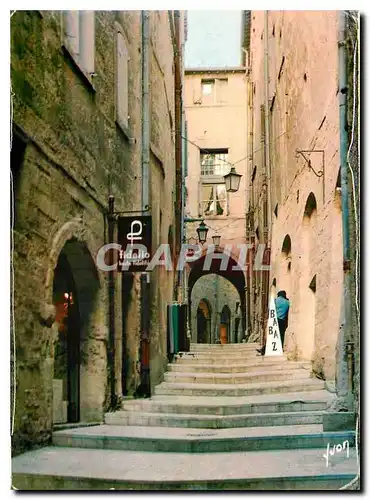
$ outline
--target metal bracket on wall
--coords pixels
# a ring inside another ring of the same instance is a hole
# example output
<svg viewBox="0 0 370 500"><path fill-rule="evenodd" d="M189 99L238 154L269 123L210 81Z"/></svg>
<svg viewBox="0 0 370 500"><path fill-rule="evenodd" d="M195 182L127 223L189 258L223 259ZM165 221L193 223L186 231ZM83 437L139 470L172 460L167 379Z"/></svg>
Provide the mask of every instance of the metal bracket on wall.
<svg viewBox="0 0 370 500"><path fill-rule="evenodd" d="M307 164L310 170L312 170L316 177L320 178L321 176L323 179L323 203L325 203L325 151L323 150L300 150L296 149L296 157L297 159L301 155ZM316 172L311 163L311 159L307 158L306 154L313 154L311 153L316 153L321 154L322 160L321 166L321 170L320 170Z"/></svg>
<svg viewBox="0 0 370 500"><path fill-rule="evenodd" d="M110 214L115 218L118 218L116 217L120 215L137 214L135 215L142 214L148 212L149 212L151 207L148 205L147 204L143 210L121 211L115 211Z"/></svg>

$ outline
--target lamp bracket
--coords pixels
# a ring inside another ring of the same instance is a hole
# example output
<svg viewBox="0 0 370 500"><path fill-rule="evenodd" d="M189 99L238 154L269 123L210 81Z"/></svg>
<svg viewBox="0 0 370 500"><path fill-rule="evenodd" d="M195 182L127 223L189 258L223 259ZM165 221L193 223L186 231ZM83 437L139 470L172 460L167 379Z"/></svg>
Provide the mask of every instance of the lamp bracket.
<svg viewBox="0 0 370 500"><path fill-rule="evenodd" d="M110 214L115 218L119 215L134 214L141 214L150 211L151 207L149 205L145 205L145 208L142 210L123 211L115 211Z"/></svg>
<svg viewBox="0 0 370 500"><path fill-rule="evenodd" d="M309 169L313 171L314 174L318 177L323 177L324 173L325 161L325 151L323 150L300 150L296 149L296 158L297 158L301 155L304 159L308 165ZM322 169L317 172L315 170L312 166L310 158L307 158L306 154L313 154L311 153L316 153L321 154L322 160L321 167Z"/></svg>

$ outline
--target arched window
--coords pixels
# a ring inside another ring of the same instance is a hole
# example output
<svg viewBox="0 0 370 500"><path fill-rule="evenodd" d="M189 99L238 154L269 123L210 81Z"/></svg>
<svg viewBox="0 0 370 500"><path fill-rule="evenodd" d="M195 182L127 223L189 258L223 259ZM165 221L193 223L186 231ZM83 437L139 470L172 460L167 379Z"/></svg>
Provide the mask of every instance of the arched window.
<svg viewBox="0 0 370 500"><path fill-rule="evenodd" d="M286 259L291 253L291 239L289 235L287 234L284 239L281 250L284 255L285 253Z"/></svg>
<svg viewBox="0 0 370 500"><path fill-rule="evenodd" d="M310 217L313 215L314 211L317 211L317 204L316 200L315 195L311 192L308 197L306 203L304 213L304 217L312 218Z"/></svg>

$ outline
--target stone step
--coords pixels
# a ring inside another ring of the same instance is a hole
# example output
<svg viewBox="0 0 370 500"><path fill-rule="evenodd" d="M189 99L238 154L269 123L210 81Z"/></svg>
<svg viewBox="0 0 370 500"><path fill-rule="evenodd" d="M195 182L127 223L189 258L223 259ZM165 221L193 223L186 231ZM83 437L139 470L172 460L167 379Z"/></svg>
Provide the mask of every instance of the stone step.
<svg viewBox="0 0 370 500"><path fill-rule="evenodd" d="M178 355L193 355L214 356L254 356L257 354L257 350L261 347L244 349L240 348L236 349L215 349L205 350L200 349L187 351L183 352L179 351Z"/></svg>
<svg viewBox="0 0 370 500"><path fill-rule="evenodd" d="M257 394L266 394L280 392L295 392L324 389L324 381L311 378L300 380L292 380L273 382L264 382L245 384L238 384L237 386L230 384L208 384L186 383L163 382L154 388L154 395L169 395L226 396L245 396Z"/></svg>
<svg viewBox="0 0 370 500"><path fill-rule="evenodd" d="M140 490L144 491L159 490L217 491L228 490L300 490L337 490L346 486L355 478L358 472L355 450L351 448L349 459L344 453L331 456L327 467L322 448L301 450L258 451L249 453L239 452L224 454L206 453L202 454L143 452L97 449L65 448L52 446L25 453L12 459L12 486L20 490L120 490Z"/></svg>
<svg viewBox="0 0 370 500"><path fill-rule="evenodd" d="M214 429L184 428L107 425L58 431L53 433L52 441L54 446L100 449L163 452L211 453L244 451L281 450L289 449L320 448L325 452L328 443L332 446L348 441L350 447L355 445L355 431L327 432L322 432L322 425L315 425L297 425L293 426L230 428L226 429Z"/></svg>
<svg viewBox="0 0 370 500"><path fill-rule="evenodd" d="M291 393L273 394L238 397L227 396L221 397L154 396L150 399L140 399L125 401L123 407L124 410L148 413L168 413L206 415L210 414L217 415L240 415L245 414L268 413L315 411L325 410L334 397L326 390L295 393Z"/></svg>
<svg viewBox="0 0 370 500"><path fill-rule="evenodd" d="M271 382L276 381L308 379L311 373L307 370L301 369L296 369L288 372L282 371L272 371L266 372L262 371L251 373L236 373L232 374L226 373L201 373L195 372L191 373L187 372L168 372L164 374L164 382L187 383L214 384L246 384L260 382Z"/></svg>
<svg viewBox="0 0 370 500"><path fill-rule="evenodd" d="M177 363L192 362L210 364L224 364L228 365L241 364L252 364L256 362L270 364L268 363L287 362L287 358L284 356L260 356L254 351L249 354L245 354L235 353L235 355L222 353L213 355L212 353L211 355L204 353L183 353L175 356L175 362Z"/></svg>
<svg viewBox="0 0 370 500"><path fill-rule="evenodd" d="M242 350L245 351L250 350L254 350L260 348L260 343L241 343L219 344L212 344L194 343L190 343L190 351L203 351L207 352L222 351L231 351L235 350L238 351Z"/></svg>
<svg viewBox="0 0 370 500"><path fill-rule="evenodd" d="M170 372L185 372L220 373L239 373L261 371L282 370L287 373L293 370L300 368L311 371L311 363L307 362L291 361L279 361L262 363L258 361L249 363L229 364L230 365L220 364L197 363L190 360L183 360L186 362L181 362L171 363L167 365L167 370Z"/></svg>
<svg viewBox="0 0 370 500"><path fill-rule="evenodd" d="M179 414L171 414L124 410L106 414L104 422L108 425L169 427L195 428L210 429L224 429L231 428L281 426L316 424L323 424L323 411L305 412L249 414L233 415L221 416L213 414L205 415Z"/></svg>

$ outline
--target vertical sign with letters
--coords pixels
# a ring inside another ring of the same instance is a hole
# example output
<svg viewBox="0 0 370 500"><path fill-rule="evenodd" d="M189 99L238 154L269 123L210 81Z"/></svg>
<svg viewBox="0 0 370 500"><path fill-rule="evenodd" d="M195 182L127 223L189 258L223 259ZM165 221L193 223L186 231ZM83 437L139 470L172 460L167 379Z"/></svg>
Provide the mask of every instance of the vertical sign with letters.
<svg viewBox="0 0 370 500"><path fill-rule="evenodd" d="M269 314L267 326L267 336L266 345L265 356L283 356L283 353L279 328L278 323L274 298L271 295L269 309Z"/></svg>
<svg viewBox="0 0 370 500"><path fill-rule="evenodd" d="M135 217L118 217L118 242L122 248L119 253L118 266L118 270L122 272L126 271L141 272L145 272L147 267L150 262L152 255L152 220L151 216L139 216Z"/></svg>

